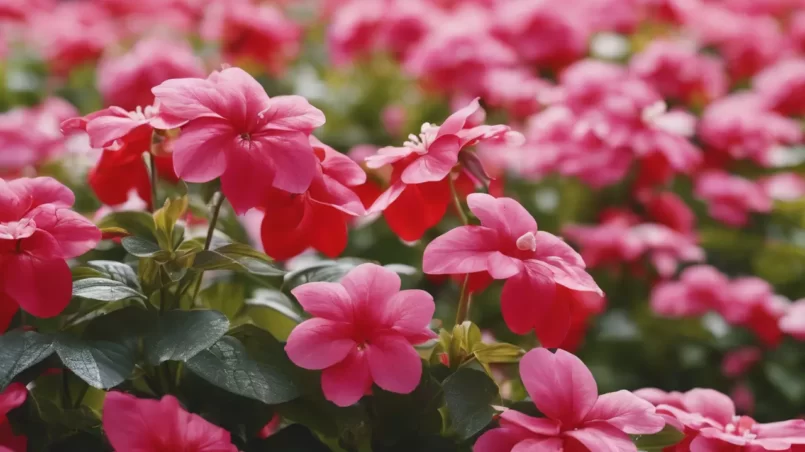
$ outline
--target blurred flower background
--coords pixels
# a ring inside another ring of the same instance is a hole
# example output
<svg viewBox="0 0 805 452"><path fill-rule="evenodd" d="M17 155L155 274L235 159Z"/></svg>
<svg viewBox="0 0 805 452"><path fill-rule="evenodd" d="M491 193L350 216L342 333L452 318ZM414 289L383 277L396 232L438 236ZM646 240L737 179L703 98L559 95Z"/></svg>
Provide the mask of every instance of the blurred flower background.
<svg viewBox="0 0 805 452"><path fill-rule="evenodd" d="M304 225L275 223L297 207L282 204L283 212L224 212L224 229L232 238L251 241L292 270L318 259L354 257L414 267L406 284L435 294L438 319L453 319L459 295L460 279L421 274L424 245L460 223L445 185L432 181L410 186L381 213L374 202L400 176L366 158L385 146L417 148L439 122L480 97L480 107L466 118L466 127L503 123L524 134L524 141L488 125L473 152L461 152L464 171L455 186L463 195L475 191L515 198L536 218L540 229L563 237L580 252L607 301L573 305L571 333L560 346L580 356L595 376L600 392L653 387L671 392L706 386L731 395L740 412L765 422L805 415L805 300L805 246L805 0L113 0L0 0L0 178L52 175L76 191L76 210L96 219L115 209L143 209L153 201L142 151L151 145L152 88L171 78L200 77L229 64L252 73L270 95L299 94L325 113L326 123L315 132L321 156L337 150L364 167L369 177L342 184L355 192L363 206L323 211L327 221ZM538 343L535 335L516 336L505 326L499 305L502 284L474 280L472 318L490 337L531 348ZM92 133L92 117L59 131L62 121L110 106L121 107L110 115L133 122L129 135L102 140ZM177 190L169 140L156 160L165 189ZM526 397L514 366L499 370L505 397L516 400ZM288 337L288 325L266 313L266 324L278 337ZM339 221L349 226L349 238L327 226Z"/></svg>

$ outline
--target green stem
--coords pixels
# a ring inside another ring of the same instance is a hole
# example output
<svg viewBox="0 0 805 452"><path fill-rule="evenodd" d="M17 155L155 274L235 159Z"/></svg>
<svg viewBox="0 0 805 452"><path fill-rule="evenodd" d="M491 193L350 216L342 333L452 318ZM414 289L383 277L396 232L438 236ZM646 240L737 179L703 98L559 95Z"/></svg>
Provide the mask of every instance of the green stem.
<svg viewBox="0 0 805 452"><path fill-rule="evenodd" d="M466 274L461 287L459 302L456 319L456 325L460 325L468 319L469 310L471 301L471 294L468 288L470 274Z"/></svg>
<svg viewBox="0 0 805 452"><path fill-rule="evenodd" d="M68 409L72 407L72 399L69 386L69 371L65 368L62 372L62 406L64 410Z"/></svg>
<svg viewBox="0 0 805 452"><path fill-rule="evenodd" d="M158 203L157 192L157 179L158 179L154 152L149 152L150 169L151 171L150 175L151 193L151 211L153 212L157 210Z"/></svg>
<svg viewBox="0 0 805 452"><path fill-rule="evenodd" d="M447 179L449 183L450 190L455 208L461 220L464 225L468 225L469 221L467 216L464 211L452 178L452 175L448 175Z"/></svg>
<svg viewBox="0 0 805 452"><path fill-rule="evenodd" d="M221 209L225 200L225 198L222 193L216 192L213 198L213 203L212 212L204 247L205 251L209 250L213 239L214 233ZM198 280L196 283L191 301L191 305L194 303L198 295L202 283L203 271L199 273Z"/></svg>

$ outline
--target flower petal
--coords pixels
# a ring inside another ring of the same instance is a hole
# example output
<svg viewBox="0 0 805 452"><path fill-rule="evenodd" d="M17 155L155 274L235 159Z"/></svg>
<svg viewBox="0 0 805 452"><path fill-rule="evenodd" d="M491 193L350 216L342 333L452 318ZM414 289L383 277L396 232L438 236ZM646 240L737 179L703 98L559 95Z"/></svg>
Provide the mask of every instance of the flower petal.
<svg viewBox="0 0 805 452"><path fill-rule="evenodd" d="M53 204L60 207L71 207L75 202L75 197L72 191L67 187L55 179L48 177L39 177L35 178L21 178L8 182L9 188L16 193L22 199L30 199L30 205L28 208L32 209L43 204Z"/></svg>
<svg viewBox="0 0 805 452"><path fill-rule="evenodd" d="M585 418L585 422L604 421L628 434L653 434L663 429L665 422L661 416L655 414L654 406L647 401L640 398L628 391L622 390L599 396L594 406Z"/></svg>
<svg viewBox="0 0 805 452"><path fill-rule="evenodd" d="M222 175L227 169L227 155L235 152L236 146L236 138L235 133L229 125L221 119L206 118L192 121L183 127L181 134L173 143L173 159L175 172L180 178L188 182L200 183L210 181Z"/></svg>
<svg viewBox="0 0 805 452"><path fill-rule="evenodd" d="M637 452L637 448L629 436L617 429L605 423L592 423L581 429L569 431L564 434L576 440L585 446L591 451L600 452Z"/></svg>
<svg viewBox="0 0 805 452"><path fill-rule="evenodd" d="M63 258L72 258L77 257L93 249L101 239L101 232L90 220L70 209L56 206L52 204L43 204L32 211L26 216L36 223L37 229L47 232L57 243Z"/></svg>
<svg viewBox="0 0 805 452"><path fill-rule="evenodd" d="M304 132L308 134L314 129L321 126L325 123L325 117L322 111L312 106L304 97L296 95L286 95L284 96L276 96L269 99L264 110L259 113L263 120L267 121L270 127L276 127Z"/></svg>
<svg viewBox="0 0 805 452"><path fill-rule="evenodd" d="M422 375L422 365L419 355L410 343L404 338L400 336L387 335L371 338L366 350L372 378L378 386L388 391L401 394L410 394L418 385Z"/></svg>
<svg viewBox="0 0 805 452"><path fill-rule="evenodd" d="M500 252L492 252L487 259L487 270L492 277L496 279L507 279L518 274L523 271L523 264L521 260L507 256Z"/></svg>
<svg viewBox="0 0 805 452"><path fill-rule="evenodd" d="M453 135L448 135L439 138L429 146L426 154L417 158L406 167L401 176L401 180L407 184L418 184L428 182L434 182L442 180L450 176L450 172L458 162L458 155L461 148L459 138Z"/></svg>
<svg viewBox="0 0 805 452"><path fill-rule="evenodd" d="M478 272L488 270L488 261L493 254L498 253L498 235L494 230L481 226L462 226L453 229L435 239L426 247L423 257L423 271L428 274L458 274Z"/></svg>
<svg viewBox="0 0 805 452"><path fill-rule="evenodd" d="M372 382L367 355L365 351L360 351L356 347L340 362L322 371L322 389L326 399L339 406L344 407L352 405L359 401L371 388Z"/></svg>
<svg viewBox="0 0 805 452"><path fill-rule="evenodd" d="M55 258L49 257L41 258L29 253L22 253L5 256L3 274L5 280L3 285L6 295L12 299L27 312L37 317L44 318L56 316L66 308L71 298L72 290L72 277L69 267L63 258ZM23 242L44 241L49 242L43 245L49 247L58 246L52 237L47 237L46 233L38 232Z"/></svg>
<svg viewBox="0 0 805 452"><path fill-rule="evenodd" d="M2 393L0 393L0 416L5 416L10 411L22 405L26 400L28 393L25 385L19 382L15 382L8 385Z"/></svg>
<svg viewBox="0 0 805 452"><path fill-rule="evenodd" d="M473 452L511 452L513 447L518 443L528 438L522 431L508 428L496 428L487 431L480 436L473 447Z"/></svg>
<svg viewBox="0 0 805 452"><path fill-rule="evenodd" d="M800 442L795 443L798 444L805 444L805 420L801 419L795 419L786 421L761 424L755 424L752 428L753 433L756 433L759 438L798 438Z"/></svg>
<svg viewBox="0 0 805 452"><path fill-rule="evenodd" d="M403 185L404 190L396 194L396 200L384 209L384 216L391 230L403 240L409 242L419 240L428 229L438 224L444 216L451 198L448 180L437 182L431 182L414 185ZM384 193L376 202L371 211L375 211L376 207L387 201ZM417 212L417 215L412 215L411 212Z"/></svg>
<svg viewBox="0 0 805 452"><path fill-rule="evenodd" d="M723 425L729 424L735 415L735 406L731 399L726 395L711 389L705 389L697 388L684 393L684 404L686 409L691 413L698 413Z"/></svg>
<svg viewBox="0 0 805 452"><path fill-rule="evenodd" d="M357 307L362 307L372 313L374 321L380 321L386 311L386 307L389 300L400 291L401 283L400 277L393 271L375 264L367 263L359 265L350 271L342 278L341 283Z"/></svg>
<svg viewBox="0 0 805 452"><path fill-rule="evenodd" d="M511 198L495 198L490 195L482 193L472 193L467 198L468 206L474 215L480 220L482 225L498 232L502 238L507 238L513 242L525 234L537 232L537 223L524 207Z"/></svg>
<svg viewBox="0 0 805 452"><path fill-rule="evenodd" d="M353 306L349 295L341 284L329 282L310 282L294 288L291 292L307 312L314 316L336 321L342 321L346 322L352 319Z"/></svg>
<svg viewBox="0 0 805 452"><path fill-rule="evenodd" d="M321 318L314 318L305 321L295 327L289 335L285 348L289 358L297 365L305 369L318 370L330 367L343 360L357 346L350 336L350 325Z"/></svg>
<svg viewBox="0 0 805 452"><path fill-rule="evenodd" d="M532 417L518 411L509 409L500 413L501 424L502 426L511 424L515 425L532 433L537 435L548 436L557 436L560 431L560 424L554 420L546 418L540 418Z"/></svg>
<svg viewBox="0 0 805 452"><path fill-rule="evenodd" d="M509 328L516 334L525 334L532 330L540 317L547 315L554 302L556 289L554 283L546 276L540 273L524 271L519 274L510 278L505 282L501 295L501 310L504 320Z"/></svg>
<svg viewBox="0 0 805 452"><path fill-rule="evenodd" d="M422 290L403 290L392 296L387 302L381 325L390 325L397 332L403 335L412 344L420 343L436 336L429 328L435 309L433 297L428 293Z"/></svg>
<svg viewBox="0 0 805 452"><path fill-rule="evenodd" d="M543 302L546 306L538 312L533 325L536 335L539 340L542 347L555 348L561 346L568 335L571 325L572 318L571 313L571 302L573 301L562 295L566 293L560 288L554 285L555 289L553 297L548 298Z"/></svg>
<svg viewBox="0 0 805 452"><path fill-rule="evenodd" d="M479 98L475 97L468 105L453 113L449 116L439 128L437 137L441 137L447 135L454 135L464 128L468 119L480 109Z"/></svg>
<svg viewBox="0 0 805 452"><path fill-rule="evenodd" d="M511 449L511 452L561 452L563 449L563 441L559 438L530 438L518 443L515 447Z"/></svg>
<svg viewBox="0 0 805 452"><path fill-rule="evenodd" d="M141 126L145 129L141 130L137 130L137 135L148 133L151 128L146 121L133 119L127 115L122 116L114 115L105 115L94 118L87 123L87 133L90 139L90 145L94 148L103 148L111 146L117 140L121 139L127 135L132 133Z"/></svg>
<svg viewBox="0 0 805 452"><path fill-rule="evenodd" d="M539 348L530 351L522 358L520 366L520 374L527 391L539 410L548 417L562 422L566 428L579 425L595 404L598 396L596 383L591 373L581 360L575 356L560 349L555 354L544 348Z"/></svg>

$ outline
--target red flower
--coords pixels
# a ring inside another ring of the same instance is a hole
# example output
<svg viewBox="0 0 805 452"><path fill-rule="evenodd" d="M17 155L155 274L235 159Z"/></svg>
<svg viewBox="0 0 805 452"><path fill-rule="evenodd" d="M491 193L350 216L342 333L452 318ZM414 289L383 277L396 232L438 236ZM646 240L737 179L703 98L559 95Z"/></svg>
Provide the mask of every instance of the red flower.
<svg viewBox="0 0 805 452"><path fill-rule="evenodd" d="M0 395L0 452L23 452L27 451L27 437L15 435L6 416L8 412L22 405L25 401L27 397L27 389L22 383L11 383Z"/></svg>

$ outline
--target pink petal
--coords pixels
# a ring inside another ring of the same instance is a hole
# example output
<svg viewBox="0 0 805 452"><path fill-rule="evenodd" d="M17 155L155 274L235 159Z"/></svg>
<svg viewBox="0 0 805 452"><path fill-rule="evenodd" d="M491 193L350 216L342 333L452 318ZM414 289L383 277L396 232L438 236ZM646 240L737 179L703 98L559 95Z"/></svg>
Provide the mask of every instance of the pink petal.
<svg viewBox="0 0 805 452"><path fill-rule="evenodd" d="M449 176L453 168L458 162L458 155L461 148L459 138L453 135L448 135L439 138L429 146L426 154L419 157L412 162L406 167L401 176L401 180L407 184L418 184L428 182L434 182L442 180Z"/></svg>
<svg viewBox="0 0 805 452"><path fill-rule="evenodd" d="M309 190L310 197L313 201L328 205L350 215L359 216L364 215L366 212L360 197L351 189L325 174L318 178L314 179Z"/></svg>
<svg viewBox="0 0 805 452"><path fill-rule="evenodd" d="M342 278L341 283L355 304L373 313L372 319L378 321L383 318L389 300L400 291L401 283L400 277L393 271L375 264L367 263L358 266L351 270Z"/></svg>
<svg viewBox="0 0 805 452"><path fill-rule="evenodd" d="M37 229L47 232L58 244L57 248L61 250L61 256L66 259L77 257L93 249L101 239L101 232L90 220L71 210L51 204L43 204L32 211L26 216L35 222Z"/></svg>
<svg viewBox="0 0 805 452"><path fill-rule="evenodd" d="M455 274L472 273L487 270L489 257L498 250L498 236L494 230L481 226L462 226L451 230L435 239L426 247L423 257L423 271L428 274Z"/></svg>
<svg viewBox="0 0 805 452"><path fill-rule="evenodd" d="M554 296L545 300L544 303L550 303L541 310L534 321L533 327L542 347L554 348L562 345L570 330L571 324L571 300L561 294L566 292L556 286L556 291Z"/></svg>
<svg viewBox="0 0 805 452"><path fill-rule="evenodd" d="M26 197L22 197L13 189L11 184L15 181L7 182L0 177L0 221L18 221L22 216L30 207L30 198Z"/></svg>
<svg viewBox="0 0 805 452"><path fill-rule="evenodd" d="M63 258L41 258L28 253L6 255L4 259L4 267L3 272L5 293L27 312L37 317L44 318L52 317L61 313L68 305L72 295L72 276L69 267ZM55 240L41 232L24 241L43 240L49 242L44 246L53 247L58 247Z"/></svg>
<svg viewBox="0 0 805 452"><path fill-rule="evenodd" d="M520 273L523 269L523 264L521 260L507 256L500 252L492 252L487 259L487 269L490 275L495 279L507 279Z"/></svg>
<svg viewBox="0 0 805 452"><path fill-rule="evenodd" d="M628 434L653 434L663 429L665 422L661 416L655 414L654 406L647 401L640 398L628 391L622 390L599 396L594 406L585 418L585 422L603 421Z"/></svg>
<svg viewBox="0 0 805 452"><path fill-rule="evenodd" d="M714 390L697 388L684 393L684 404L688 411L692 413L698 413L723 425L729 424L735 414L735 409L734 404L728 396Z"/></svg>
<svg viewBox="0 0 805 452"><path fill-rule="evenodd" d="M15 382L8 385L4 391L0 395L0 416L5 416L10 411L22 405L26 400L28 393L25 385L21 383Z"/></svg>
<svg viewBox="0 0 805 452"><path fill-rule="evenodd" d="M637 448L629 436L615 428L605 423L593 423L582 429L569 431L564 434L581 443L591 451L600 452L637 452Z"/></svg>
<svg viewBox="0 0 805 452"><path fill-rule="evenodd" d="M536 234L537 248L536 253L537 259L544 260L551 260L558 259L572 266L584 268L585 264L581 256L569 245L561 238L547 232L539 231Z"/></svg>
<svg viewBox="0 0 805 452"><path fill-rule="evenodd" d="M305 132L309 134L312 130L325 124L325 116L320 110L312 106L304 97L296 95L288 95L286 96L276 96L269 99L266 108L260 114L264 120L268 122L270 127L276 127Z"/></svg>
<svg viewBox="0 0 805 452"><path fill-rule="evenodd" d="M180 178L188 182L200 183L210 181L222 175L227 169L227 155L236 153L236 136L234 130L225 122L219 119L200 119L189 122L183 129L180 136L173 144L173 159L175 172Z"/></svg>
<svg viewBox="0 0 805 452"><path fill-rule="evenodd" d="M122 116L109 115L105 116L100 116L89 121L87 125L87 133L90 139L90 145L94 148L103 148L111 146L115 141L120 139L129 134L137 128L143 126L148 127L147 122L133 119L127 115Z"/></svg>
<svg viewBox="0 0 805 452"><path fill-rule="evenodd" d="M411 393L419 384L422 373L422 367L419 355L410 343L404 337L387 335L371 338L366 350L372 378L378 386L388 391L403 394Z"/></svg>
<svg viewBox="0 0 805 452"><path fill-rule="evenodd" d="M755 424L752 429L753 433L756 433L759 438L798 438L797 444L805 444L805 420L801 419L795 419L786 421L762 424Z"/></svg>
<svg viewBox="0 0 805 452"><path fill-rule="evenodd" d="M475 98L466 106L450 115L439 128L439 131L436 137L441 137L447 135L454 135L463 129L469 117L480 109L479 98Z"/></svg>
<svg viewBox="0 0 805 452"><path fill-rule="evenodd" d="M339 406L344 407L352 405L359 401L371 388L372 382L366 351L359 351L356 346L346 357L343 361L325 369L322 373L322 389L326 399Z"/></svg>
<svg viewBox="0 0 805 452"><path fill-rule="evenodd" d="M555 285L547 276L537 273L524 271L519 274L508 279L504 285L501 295L501 309L504 320L509 328L516 334L525 334L532 330L540 317L546 315L554 303L555 293Z"/></svg>
<svg viewBox="0 0 805 452"><path fill-rule="evenodd" d="M223 116L243 124L253 125L254 121L259 121L263 111L269 108L270 100L261 84L252 76L241 68L230 67L219 71L211 73L208 78L214 87L224 93L226 102Z"/></svg>
<svg viewBox="0 0 805 452"><path fill-rule="evenodd" d="M560 424L555 420L544 418L535 418L514 410L509 409L500 413L501 424L502 426L511 424L515 425L532 433L537 435L548 436L557 436L560 431Z"/></svg>
<svg viewBox="0 0 805 452"><path fill-rule="evenodd" d="M365 160L366 166L371 169L377 169L396 162L405 158L414 152L412 148L408 147L385 147L378 150L376 154L368 157Z"/></svg>
<svg viewBox="0 0 805 452"><path fill-rule="evenodd" d="M309 140L314 149L323 151L324 157L321 161L321 165L324 173L340 183L347 186L357 186L366 182L367 177L365 172L358 163L348 156L337 151L322 143L314 136L310 136Z"/></svg>
<svg viewBox="0 0 805 452"><path fill-rule="evenodd" d="M273 164L274 170L272 186L293 193L303 193L308 190L314 177L318 170L319 163L313 152L309 142L307 136L300 132L270 131L268 135L260 135L258 140L262 145L261 153L250 157L254 159L262 159L269 158Z"/></svg>
<svg viewBox="0 0 805 452"><path fill-rule="evenodd" d="M289 335L285 348L289 358L297 365L305 369L316 370L324 369L334 365L343 360L357 345L351 337L350 325L321 318L314 318L305 321L295 327Z"/></svg>
<svg viewBox="0 0 805 452"><path fill-rule="evenodd" d="M22 199L30 199L30 210L43 204L53 204L60 207L71 207L75 202L75 197L72 191L57 180L50 177L39 177L35 178L21 178L8 182L9 188L17 194Z"/></svg>
<svg viewBox="0 0 805 452"><path fill-rule="evenodd" d="M314 316L330 320L337 321L348 322L352 320L353 312L353 306L349 295L341 284L329 282L311 282L294 288L291 292L307 312Z"/></svg>
<svg viewBox="0 0 805 452"><path fill-rule="evenodd" d="M482 225L498 232L502 238L507 238L513 242L528 232L537 233L537 223L522 205L510 198L495 198L490 195L481 193L472 193L467 198L468 206L474 215L480 220Z"/></svg>
<svg viewBox="0 0 805 452"><path fill-rule="evenodd" d="M179 78L165 81L152 89L156 102L160 104L159 116L166 115L170 117L170 126L176 125L174 119L191 120L203 117L220 118L224 117L230 106L234 107L234 103L230 103L230 99L223 93L207 80L196 78Z"/></svg>
<svg viewBox="0 0 805 452"><path fill-rule="evenodd" d="M497 428L488 431L481 435L473 446L473 452L511 452L514 446L527 438L521 431L513 429L503 428Z"/></svg>
<svg viewBox="0 0 805 452"><path fill-rule="evenodd" d="M515 447L511 449L511 452L562 452L563 442L560 438L530 438L518 443Z"/></svg>
<svg viewBox="0 0 805 452"><path fill-rule="evenodd" d="M422 290L403 290L392 296L387 302L381 325L391 325L393 330L401 334L412 344L417 344L437 336L429 328L435 309L433 297L428 293Z"/></svg>
<svg viewBox="0 0 805 452"><path fill-rule="evenodd" d="M560 349L555 354L544 348L539 348L530 351L522 358L520 366L520 374L527 391L539 410L549 418L560 421L567 427L579 425L594 405L597 399L597 385L591 373L581 360L575 356Z"/></svg>
<svg viewBox="0 0 805 452"><path fill-rule="evenodd" d="M526 267L531 271L551 275L552 280L557 284L566 287L572 291L591 292L603 296L603 292L601 290L589 274L583 268L570 265L564 261L556 258L552 258L544 262L529 260L525 262Z"/></svg>
<svg viewBox="0 0 805 452"><path fill-rule="evenodd" d="M394 183L376 199L372 205L368 210L368 214L378 213L383 211L396 201L407 187L408 186L400 181Z"/></svg>

